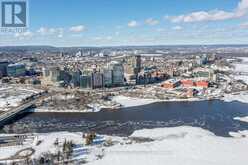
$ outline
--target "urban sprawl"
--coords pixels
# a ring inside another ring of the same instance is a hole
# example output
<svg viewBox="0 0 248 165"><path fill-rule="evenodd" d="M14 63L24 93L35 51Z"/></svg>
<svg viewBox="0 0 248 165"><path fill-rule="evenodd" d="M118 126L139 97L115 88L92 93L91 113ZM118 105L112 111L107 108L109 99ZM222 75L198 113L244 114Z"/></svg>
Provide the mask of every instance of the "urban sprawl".
<svg viewBox="0 0 248 165"><path fill-rule="evenodd" d="M205 46L137 47L89 48L67 48L41 47L30 47L6 47L0 48L0 126L8 133L16 129L11 122L24 112L71 113L90 113L104 111L115 113L126 107L132 107L159 102L192 101L201 101L219 99L230 97L240 96L248 90L248 78L247 47L229 46ZM144 149L148 148L147 153L152 154L150 146L155 145L159 151L153 153L157 157L157 153L161 153L170 146L175 146L179 144L171 145L171 142L177 139L187 146L182 140L187 140L189 136L196 137L197 146L207 141L213 142L211 146L215 146L219 143L226 147L221 138L214 141L213 135L207 132L201 131L193 136L189 132L199 131L198 128L178 127L179 128L166 129L166 131L154 130L146 136L146 130L134 133L134 135L124 138L113 136L99 135L92 131L84 132L59 132L47 133L11 134L1 135L0 140L0 163L39 164L83 164L100 160L108 161L108 158L116 158L112 153L120 153L121 149L127 152L129 158L129 152L134 150L138 153L146 153ZM186 147L182 150L183 156L186 148L192 149L190 140L190 147ZM175 134L174 129L178 130L180 134ZM28 127L24 123L23 130ZM243 133L240 137L247 137ZM200 152L204 151L199 146ZM107 155L107 159L102 159Z"/></svg>
<svg viewBox="0 0 248 165"><path fill-rule="evenodd" d="M192 53L188 50L163 50L134 48L126 49L106 49L98 50L97 48L79 49L72 49L56 51L52 50L22 51L10 53L6 51L1 52L2 56L7 57L0 62L0 75L2 85L10 86L25 89L25 87L32 88L48 93L46 97L38 102L40 111L48 111L68 112L72 111L87 112L92 112L104 109L116 110L123 106L112 97L119 96L130 98L151 99L159 101L190 101L220 99L225 94L238 92L247 90L247 86L246 81L235 79L233 75L244 75L248 73L242 72L235 72L232 63L242 61L230 55L223 56L219 50L202 53L203 52ZM32 95L28 98L22 99L20 104L34 98ZM236 49L234 48L230 50L235 53ZM226 50L223 48L223 55Z"/></svg>

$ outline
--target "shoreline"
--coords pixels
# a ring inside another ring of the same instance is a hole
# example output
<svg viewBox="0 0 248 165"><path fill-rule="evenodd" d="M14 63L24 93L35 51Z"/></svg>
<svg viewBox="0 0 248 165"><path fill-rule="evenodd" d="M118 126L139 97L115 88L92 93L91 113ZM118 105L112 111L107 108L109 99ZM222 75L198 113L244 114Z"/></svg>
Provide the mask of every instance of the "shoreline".
<svg viewBox="0 0 248 165"><path fill-rule="evenodd" d="M238 93L238 95L234 94L236 93L230 94L225 94L223 97L221 96L213 98L198 98L178 99L161 100L157 99L148 99L133 97L129 97L121 95L117 96L114 96L111 100L121 105L119 108L107 107L98 107L94 109L77 110L75 109L60 110L52 109L54 110L44 108L44 107L32 109L28 112L39 113L95 113L103 111L101 110L106 110L113 111L117 110L117 111L123 108L130 108L148 105L156 103L178 102L190 102L209 101L217 100L221 101L228 102L238 101L242 103L248 103L248 91L243 91ZM6 111L2 111L0 112L4 112Z"/></svg>
<svg viewBox="0 0 248 165"><path fill-rule="evenodd" d="M138 102L138 105L130 105L132 106L125 104L121 104L120 102L124 101L116 102L122 105L120 106L122 107L114 109L106 107L97 109L98 110L87 109L89 110L50 110L43 108L39 108L33 109L29 112L38 113L95 113L100 112L104 110L111 111L119 110L123 108L129 108L143 106L152 104L157 103L175 102L193 102L204 101L219 100L217 99L198 99L200 98L192 99L181 99L165 100L149 99L135 98L123 96L117 96L115 97L120 97L125 98L127 102L132 101ZM145 103L144 101L149 101Z"/></svg>
<svg viewBox="0 0 248 165"><path fill-rule="evenodd" d="M70 110L55 110L57 109L52 110L44 108L37 108L30 110L30 112L37 113L95 113L103 111L101 110L106 110L113 111L117 110L117 111L123 108L130 108L148 105L156 103L178 102L190 102L209 101L217 100L221 101L228 102L238 101L242 103L248 103L248 97L245 101L244 98L248 96L248 91L243 91L245 92L241 92L237 95L231 94L227 94L222 97L210 98L211 99L205 98L200 98L180 99L163 100L155 99L147 99L131 97L124 96L122 95L113 97L112 100L121 105L121 107L112 109L111 107L98 108L94 110L93 109L77 110L74 109Z"/></svg>

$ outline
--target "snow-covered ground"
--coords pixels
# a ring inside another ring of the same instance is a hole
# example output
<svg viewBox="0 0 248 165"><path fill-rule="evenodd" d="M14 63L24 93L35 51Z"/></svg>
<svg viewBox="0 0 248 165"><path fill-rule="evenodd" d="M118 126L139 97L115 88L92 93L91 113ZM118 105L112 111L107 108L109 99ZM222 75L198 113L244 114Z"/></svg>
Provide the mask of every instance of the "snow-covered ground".
<svg viewBox="0 0 248 165"><path fill-rule="evenodd" d="M120 146L116 146L109 148L106 152L106 156L102 160L96 161L88 164L92 165L109 164L122 165L126 165L124 164L133 165L141 164L148 165L162 165L166 164L175 165L181 164L188 165L234 165L232 164L241 165L246 164L248 158L246 155L246 149L248 146L248 137L240 138L228 138L218 137L211 133L205 130L199 128L187 127L178 127L176 128L165 128L149 130L143 130L137 131L131 136L142 137L151 137L156 140L153 142Z"/></svg>
<svg viewBox="0 0 248 165"><path fill-rule="evenodd" d="M238 101L244 103L248 103L248 92L239 92L241 93L236 95L230 94L225 94L225 96L221 99L224 100L226 102Z"/></svg>
<svg viewBox="0 0 248 165"><path fill-rule="evenodd" d="M139 98L129 97L121 95L119 96L114 96L112 99L112 101L117 102L115 103L121 104L124 108L140 106L147 105L160 102L179 102L196 101L202 101L207 99L194 98L180 99L176 98L167 100L153 99L147 99Z"/></svg>
<svg viewBox="0 0 248 165"><path fill-rule="evenodd" d="M248 72L248 57L240 57L239 59L243 60L241 61L243 62L239 63L234 64L235 70L235 72ZM236 75L233 77L237 80L242 80L248 84L248 75Z"/></svg>
<svg viewBox="0 0 248 165"><path fill-rule="evenodd" d="M38 157L41 153L50 151L51 152L57 152L54 142L58 137L61 144L65 139L72 140L77 146L74 150L74 159L83 159L87 161L89 165L100 165L104 164L125 165L135 165L139 164L148 165L162 165L166 164L175 165L181 164L188 165L234 165L245 165L248 161L247 153L248 143L248 132L242 132L242 136L238 136L241 132L233 133L229 133L235 137L231 138L218 137L206 130L200 128L181 126L183 127L148 129L136 131L129 137L151 138L155 141L140 143L134 142L130 143L130 139L116 137L102 136L98 135L98 142L91 146L84 146L82 138L82 133L75 133L63 132L43 134L37 134L42 143L38 146L34 146L30 143L23 146L15 147L3 147L0 151L0 159L8 157L15 154L19 150L24 148L33 147L36 151L33 157ZM110 138L114 141L114 145L110 147L106 147L101 144L103 141ZM98 160L96 154L103 153L103 158Z"/></svg>
<svg viewBox="0 0 248 165"><path fill-rule="evenodd" d="M33 95L34 94L41 92L41 91L34 89L23 88L21 87L3 86L1 87L0 88L0 111L5 111L9 109L11 107L15 107L19 105L22 100L28 97Z"/></svg>
<svg viewBox="0 0 248 165"><path fill-rule="evenodd" d="M138 106L151 104L157 102L161 101L160 100L152 99L146 99L138 98L134 98L123 96L116 96L112 98L112 101L114 101L122 105L122 107L126 107L125 108L129 107L133 107Z"/></svg>
<svg viewBox="0 0 248 165"><path fill-rule="evenodd" d="M224 98L222 99L227 102L238 101L244 103L248 103L248 92L246 91L244 92L240 92L240 94L232 95L234 94L225 94ZM248 72L248 57L240 57L239 59L243 60L241 61L243 62L234 64L235 68L234 71L237 72ZM237 80L242 80L246 83L248 84L248 74L247 76L245 75L234 75L234 78Z"/></svg>
<svg viewBox="0 0 248 165"><path fill-rule="evenodd" d="M90 108L82 110L74 109L65 109L61 110L53 108L54 109L42 108L38 108L32 109L32 112L37 112L41 113L45 112L58 113L94 113L99 112L101 111L101 107L97 108Z"/></svg>

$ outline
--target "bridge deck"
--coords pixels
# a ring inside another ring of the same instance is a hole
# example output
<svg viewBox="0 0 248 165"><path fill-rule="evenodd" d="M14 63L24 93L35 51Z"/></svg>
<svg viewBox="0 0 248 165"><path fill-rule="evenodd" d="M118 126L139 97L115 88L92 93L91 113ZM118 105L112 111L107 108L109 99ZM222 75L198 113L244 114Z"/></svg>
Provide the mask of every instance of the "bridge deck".
<svg viewBox="0 0 248 165"><path fill-rule="evenodd" d="M44 98L45 97L47 96L45 95L41 95L41 96L33 100L26 103L22 104L17 107L15 107L12 109L8 111L1 114L0 115L0 125L1 127L4 123L5 122L10 119L13 118L22 112L36 104L36 102Z"/></svg>
<svg viewBox="0 0 248 165"><path fill-rule="evenodd" d="M27 103L14 108L12 110L5 112L1 114L0 115L0 125L5 121L10 119L11 118L15 117L15 116L28 108L29 108L34 105L35 102L33 101L28 103Z"/></svg>

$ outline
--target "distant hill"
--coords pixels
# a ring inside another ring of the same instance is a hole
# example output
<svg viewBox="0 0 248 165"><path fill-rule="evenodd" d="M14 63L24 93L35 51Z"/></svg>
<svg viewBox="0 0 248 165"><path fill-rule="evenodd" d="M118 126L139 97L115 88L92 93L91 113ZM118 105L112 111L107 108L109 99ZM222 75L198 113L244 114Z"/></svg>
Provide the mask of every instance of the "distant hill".
<svg viewBox="0 0 248 165"><path fill-rule="evenodd" d="M53 51L58 50L58 48L50 46L2 46L1 48L0 46L0 51L42 51L46 50L49 51Z"/></svg>

